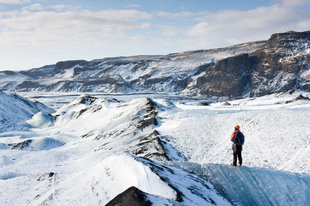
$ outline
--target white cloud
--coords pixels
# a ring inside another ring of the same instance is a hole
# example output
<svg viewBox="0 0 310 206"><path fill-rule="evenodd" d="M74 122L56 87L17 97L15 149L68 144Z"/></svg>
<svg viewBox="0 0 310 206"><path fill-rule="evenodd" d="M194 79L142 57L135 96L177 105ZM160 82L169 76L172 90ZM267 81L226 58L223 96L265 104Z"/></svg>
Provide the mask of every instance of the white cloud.
<svg viewBox="0 0 310 206"><path fill-rule="evenodd" d="M175 13L167 12L158 12L156 15L156 16L170 19L178 19L187 18L192 16L195 15L191 12L184 11L184 12Z"/></svg>
<svg viewBox="0 0 310 206"><path fill-rule="evenodd" d="M196 19L197 23L188 30L187 33L191 38L183 42L186 47L191 49L199 47L202 48L206 48L224 46L248 41L268 39L271 34L279 32L285 32L291 30L303 31L304 30L309 30L309 26L308 19L310 19L310 14L299 10L297 8L288 6L284 0L282 3L278 3L268 7L260 7L252 10L244 11L234 11L236 10L221 11L214 13L207 12L198 14L200 15ZM302 1L299 1L300 4L306 2Z"/></svg>
<svg viewBox="0 0 310 206"><path fill-rule="evenodd" d="M37 3L36 4L32 4L22 8L22 10L36 11L43 10L43 6L41 4Z"/></svg>
<svg viewBox="0 0 310 206"><path fill-rule="evenodd" d="M130 8L140 8L142 6L138 4L130 4L125 7Z"/></svg>
<svg viewBox="0 0 310 206"><path fill-rule="evenodd" d="M134 10L106 10L94 12L86 10L82 11L64 11L60 12L50 11L41 11L21 10L23 11L0 12L0 45L38 45L42 44L55 45L60 45L76 44L76 42L85 43L89 42L96 44L96 42L104 40L113 40L120 38L125 35L124 31L134 29L146 29L150 27L150 23L146 21L153 17L147 13Z"/></svg>
<svg viewBox="0 0 310 206"><path fill-rule="evenodd" d="M37 50L45 52L55 51L47 58L50 63L51 59L86 58L112 56L138 54L162 54L187 50L204 49L227 46L243 42L268 39L272 33L294 30L301 31L310 30L310 13L301 7L308 4L308 0L275 0L273 5L245 11L230 10L214 12L207 11L196 13L186 11L173 13L169 12L155 12L151 13L132 9L91 11L69 5L61 4L51 5L45 4L29 4L33 2L40 2L45 0L16 0L10 1L0 0L0 5L5 9L7 6L1 2L22 3L27 1L27 5L19 5L20 9L0 11L0 53L6 53L11 47L11 53L17 53L25 59L34 57ZM13 57L11 63L22 64ZM126 8L138 8L139 5L132 5ZM31 48L32 53L26 51L25 48ZM42 58L33 58L34 63L35 62ZM1 58L3 62L8 58Z"/></svg>
<svg viewBox="0 0 310 206"><path fill-rule="evenodd" d="M183 33L184 29L177 26L170 26L164 25L161 25L157 26L160 31L161 34L165 36L169 36L172 37L176 36L183 35Z"/></svg>
<svg viewBox="0 0 310 206"><path fill-rule="evenodd" d="M63 11L67 10L72 9L72 6L63 4L55 4L57 5L52 5L48 7L57 11Z"/></svg>
<svg viewBox="0 0 310 206"><path fill-rule="evenodd" d="M308 0L281 0L281 2L284 6L295 7L307 5L310 5L310 1Z"/></svg>
<svg viewBox="0 0 310 206"><path fill-rule="evenodd" d="M28 0L0 0L0 4L23 4L28 2Z"/></svg>

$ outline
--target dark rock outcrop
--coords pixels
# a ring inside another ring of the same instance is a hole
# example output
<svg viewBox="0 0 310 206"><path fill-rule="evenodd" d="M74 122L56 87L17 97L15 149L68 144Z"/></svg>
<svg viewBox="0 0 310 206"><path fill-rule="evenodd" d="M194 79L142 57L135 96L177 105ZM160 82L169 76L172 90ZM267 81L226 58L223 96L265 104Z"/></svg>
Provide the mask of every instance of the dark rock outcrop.
<svg viewBox="0 0 310 206"><path fill-rule="evenodd" d="M122 193L118 195L108 203L107 202L106 206L150 206L153 204L148 200L146 198L147 196L148 195L135 187L133 186L129 188Z"/></svg>
<svg viewBox="0 0 310 206"><path fill-rule="evenodd" d="M87 63L87 61L83 60L72 60L70 61L64 61L58 62L55 66L55 70L53 71L57 72L55 73L60 72L73 67L77 65L82 65Z"/></svg>
<svg viewBox="0 0 310 206"><path fill-rule="evenodd" d="M157 110L154 106L154 102L149 98L148 98L144 108L143 107L142 111L138 111L137 117L139 118L139 122L138 123L137 128L142 130L147 127L151 125L157 126L156 114L157 116Z"/></svg>
<svg viewBox="0 0 310 206"><path fill-rule="evenodd" d="M146 158L153 159L159 161L166 161L169 159L164 148L162 144L163 144L159 136L159 134L156 130L151 133L147 135L143 135L137 138L137 144L133 145L135 146L129 149L130 153L135 154L133 155L141 156Z"/></svg>
<svg viewBox="0 0 310 206"><path fill-rule="evenodd" d="M7 145L9 146L13 149L24 149L29 146L32 142L34 140L28 139L30 140L26 140L18 143L13 143Z"/></svg>
<svg viewBox="0 0 310 206"><path fill-rule="evenodd" d="M251 69L256 62L256 58L251 57L247 54L244 54L228 58L220 61L214 66L207 70L203 76L197 79L197 87L200 88L200 95L219 96L228 96L232 97L241 96L248 84L251 78L251 73L252 73Z"/></svg>
<svg viewBox="0 0 310 206"><path fill-rule="evenodd" d="M206 96L227 97L232 98L241 97L246 94L250 94L250 96L260 96L273 93L284 92L294 89L301 89L309 91L310 87L310 77L308 73L310 73L310 31L305 32L290 32L272 35L270 39L259 49L254 52L231 57L218 61L216 64L205 71L204 75L197 79L196 85L189 89L198 90L200 94Z"/></svg>

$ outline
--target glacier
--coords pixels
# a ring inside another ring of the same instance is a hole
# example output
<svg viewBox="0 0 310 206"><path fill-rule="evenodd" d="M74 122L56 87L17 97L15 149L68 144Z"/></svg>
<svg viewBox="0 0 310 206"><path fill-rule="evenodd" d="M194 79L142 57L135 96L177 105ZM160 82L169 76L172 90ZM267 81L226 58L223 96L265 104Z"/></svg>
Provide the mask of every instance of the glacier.
<svg viewBox="0 0 310 206"><path fill-rule="evenodd" d="M106 94L52 94L27 93L28 99L22 97L23 102L27 100L28 104L19 104L21 108L9 107L10 112L0 113L0 117L5 117L12 122L19 122L13 127L7 127L0 132L0 205L107 205L117 196L131 187L137 188L145 194L146 201L156 205L307 205L310 197L310 171L309 152L310 134L307 128L310 113L309 92L293 91L253 98L247 98L225 102L209 102L204 99L190 98L161 94L118 95ZM232 155L229 139L234 126L238 123L246 137L243 154L244 166L235 168L230 166ZM12 94L2 93L2 98L18 102L22 99ZM32 113L20 117L12 115L27 107ZM4 110L6 105L1 104L0 108ZM43 102L34 104L37 99ZM41 103L54 107L49 108Z"/></svg>

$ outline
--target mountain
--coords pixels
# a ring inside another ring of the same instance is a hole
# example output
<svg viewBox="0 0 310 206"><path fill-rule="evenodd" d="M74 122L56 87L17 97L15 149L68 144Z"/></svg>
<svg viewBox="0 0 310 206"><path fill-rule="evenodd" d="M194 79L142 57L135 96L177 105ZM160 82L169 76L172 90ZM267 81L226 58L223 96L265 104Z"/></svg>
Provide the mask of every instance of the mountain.
<svg viewBox="0 0 310 206"><path fill-rule="evenodd" d="M273 34L269 40L260 48L256 51L222 59L205 71L202 76L198 78L188 87L189 93L195 91L202 95L222 97L240 97L245 95L254 96L260 96L273 93L284 92L293 89L298 89L310 91L310 31L305 32L290 32L278 34Z"/></svg>
<svg viewBox="0 0 310 206"><path fill-rule="evenodd" d="M10 91L73 92L137 93L175 93L194 96L234 98L238 98L246 96L260 96L272 93L283 92L292 89L310 90L309 64L310 60L310 31L304 32L292 32L273 34L268 41L251 42L218 49L202 50L154 56L141 56L106 58L89 61L79 60L59 62L55 64L20 72L4 71L0 72L0 90Z"/></svg>
<svg viewBox="0 0 310 206"><path fill-rule="evenodd" d="M143 56L121 57L99 59L91 61L86 61L82 60L58 62L57 64L20 72L4 71L0 72L0 89L7 91L39 91L50 92L54 91L69 92L101 92L126 93L131 92L135 93L146 92L163 92L167 93L174 92L182 92L188 85L189 79L203 74L207 69L218 61L222 59L244 53L252 52L262 47L265 41L257 42L247 43L219 49L203 50L154 56Z"/></svg>

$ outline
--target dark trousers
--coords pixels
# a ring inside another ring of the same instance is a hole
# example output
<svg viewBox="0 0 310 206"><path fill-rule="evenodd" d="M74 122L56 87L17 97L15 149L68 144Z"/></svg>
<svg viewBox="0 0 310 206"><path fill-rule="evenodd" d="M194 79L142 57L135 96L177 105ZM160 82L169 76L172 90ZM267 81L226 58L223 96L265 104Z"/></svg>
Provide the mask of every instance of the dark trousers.
<svg viewBox="0 0 310 206"><path fill-rule="evenodd" d="M238 148L237 149L236 151L233 151L233 164L236 165L237 163L237 158L238 156L239 164L242 165L242 153L241 155L242 149Z"/></svg>

